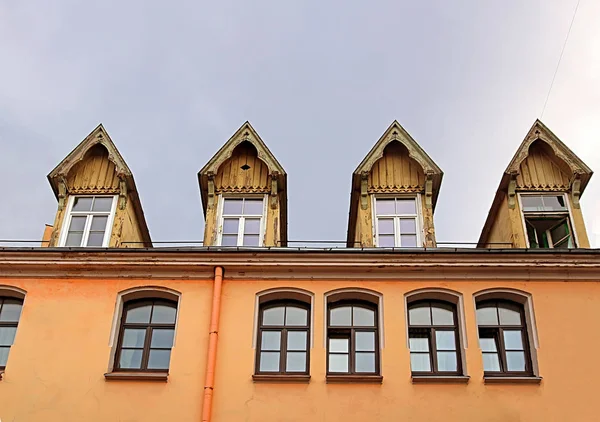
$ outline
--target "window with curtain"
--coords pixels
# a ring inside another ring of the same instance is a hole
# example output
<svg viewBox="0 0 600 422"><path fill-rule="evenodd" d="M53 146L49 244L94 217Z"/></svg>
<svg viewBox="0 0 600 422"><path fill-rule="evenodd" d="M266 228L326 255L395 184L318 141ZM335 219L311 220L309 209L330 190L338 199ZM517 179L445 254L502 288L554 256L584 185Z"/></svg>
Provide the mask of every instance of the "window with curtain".
<svg viewBox="0 0 600 422"><path fill-rule="evenodd" d="M333 375L353 374L370 375L379 375L379 351L378 328L377 306L371 303L355 301L345 302L331 303L328 308L327 345L328 358L327 363L327 373Z"/></svg>
<svg viewBox="0 0 600 422"><path fill-rule="evenodd" d="M309 374L310 326L309 304L295 301L278 301L276 302L268 302L260 306L259 312L256 366L255 374Z"/></svg>
<svg viewBox="0 0 600 422"><path fill-rule="evenodd" d="M416 375L462 375L460 352L460 343L456 308L454 304L438 301L419 301L408 305L409 325L409 342L412 373Z"/></svg>
<svg viewBox="0 0 600 422"><path fill-rule="evenodd" d="M484 373L487 376L518 375L532 375L532 367L524 308L520 303L493 300L477 303L477 320L479 332L479 342L483 357Z"/></svg>
<svg viewBox="0 0 600 422"><path fill-rule="evenodd" d="M10 297L0 297L0 370L5 369L7 363L9 352L15 337L21 313L23 300Z"/></svg>
<svg viewBox="0 0 600 422"><path fill-rule="evenodd" d="M143 299L125 303L121 323L118 347L116 355L115 366L115 371L133 371L168 372L172 347L174 338L177 307L177 302L161 299Z"/></svg>

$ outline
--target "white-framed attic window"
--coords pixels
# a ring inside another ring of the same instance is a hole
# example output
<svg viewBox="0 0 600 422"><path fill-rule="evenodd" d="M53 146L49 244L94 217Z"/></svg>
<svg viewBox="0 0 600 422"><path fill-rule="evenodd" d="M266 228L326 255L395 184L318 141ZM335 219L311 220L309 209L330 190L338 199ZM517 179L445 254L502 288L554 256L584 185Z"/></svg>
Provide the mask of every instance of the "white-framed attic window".
<svg viewBox="0 0 600 422"><path fill-rule="evenodd" d="M263 246L264 242L266 207L266 195L254 195L252 196L220 196L219 201L218 234L218 245L223 246Z"/></svg>
<svg viewBox="0 0 600 422"><path fill-rule="evenodd" d="M108 247L113 225L115 215L117 200L117 196L113 195L104 195L100 196L88 195L69 196L67 210L63 224L59 241L59 245L69 247Z"/></svg>
<svg viewBox="0 0 600 422"><path fill-rule="evenodd" d="M573 229L570 209L567 195L563 193L519 193L519 202L522 213L523 223L525 230L529 248L572 248L576 247L576 236Z"/></svg>
<svg viewBox="0 0 600 422"><path fill-rule="evenodd" d="M373 196L373 208L375 245L378 247L418 247L422 246L422 236L421 231L422 223L420 199L419 195L414 195L410 196Z"/></svg>

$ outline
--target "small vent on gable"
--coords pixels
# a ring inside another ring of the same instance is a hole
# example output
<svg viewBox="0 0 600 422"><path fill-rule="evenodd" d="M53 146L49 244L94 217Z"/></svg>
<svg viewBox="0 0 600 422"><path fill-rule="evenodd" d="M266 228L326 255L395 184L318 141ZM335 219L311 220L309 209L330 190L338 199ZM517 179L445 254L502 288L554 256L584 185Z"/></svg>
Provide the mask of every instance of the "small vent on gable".
<svg viewBox="0 0 600 422"><path fill-rule="evenodd" d="M247 164L245 164L241 166L241 169L245 171L249 170L251 167Z"/></svg>

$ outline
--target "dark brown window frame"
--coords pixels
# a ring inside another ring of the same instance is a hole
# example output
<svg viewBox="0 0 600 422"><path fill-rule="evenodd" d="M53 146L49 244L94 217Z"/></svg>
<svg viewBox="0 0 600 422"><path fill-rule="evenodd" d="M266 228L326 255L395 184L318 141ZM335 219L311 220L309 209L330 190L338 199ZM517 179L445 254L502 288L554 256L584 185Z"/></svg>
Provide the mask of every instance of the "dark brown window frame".
<svg viewBox="0 0 600 422"><path fill-rule="evenodd" d="M503 304L518 308L521 321L521 325L502 325L498 319L499 325L480 325L478 322L478 338L482 338L482 331L492 333L495 343L499 359L500 371L484 371L484 378L505 377L534 377L533 365L529 337L529 329L525 314L525 306L521 303L507 299L489 299L476 302L476 311L485 307L494 307L498 310ZM525 371L507 371L507 365L506 350L503 333L505 330L510 331L520 331L522 340L525 363ZM482 358L485 353L482 350ZM483 338L490 338L490 336L486 336Z"/></svg>
<svg viewBox="0 0 600 422"><path fill-rule="evenodd" d="M362 300L357 300L346 299L328 303L327 310L326 365L326 373L328 378L337 378L342 379L345 377L351 378L356 376L365 377L373 376L377 377L381 376L380 359L379 316L378 305L368 301ZM352 325L348 326L332 326L330 320L331 310L347 306L356 307L367 309L374 311L374 327L356 326ZM356 332L374 332L375 342L375 372L357 372L355 369L355 357L356 353L355 336ZM348 363L348 372L330 372L329 368L330 344L330 338L343 338L349 340Z"/></svg>
<svg viewBox="0 0 600 422"><path fill-rule="evenodd" d="M309 375L310 371L311 326L311 304L302 301L291 299L280 299L270 301L260 304L259 308L256 349L254 375L266 377L275 376L292 377L296 376ZM296 332L306 332L306 370L302 372L298 371L288 371L282 369L286 367L287 355L287 339L289 331ZM264 311L270 309L289 306L303 309L307 311L307 324L303 326L297 325L285 325L285 313L284 316L284 325L263 325L263 319ZM260 371L261 356L262 348L262 333L266 331L269 332L280 332L280 350L279 371Z"/></svg>
<svg viewBox="0 0 600 422"><path fill-rule="evenodd" d="M0 296L0 310L5 301L5 300L9 300L13 301L20 302L21 306L21 311L23 306L23 299L15 297L7 296ZM0 321L0 327L14 327L16 330L20 321L20 315L18 321ZM4 371L6 369L6 365L0 365L0 371ZM12 348L12 344L9 346L0 346L0 347L4 348L8 348L10 354L10 349Z"/></svg>
<svg viewBox="0 0 600 422"><path fill-rule="evenodd" d="M413 308L421 307L428 304L430 311L431 325L410 325L410 317L408 317L408 334L410 339L412 333L426 334L428 339L430 364L431 371L413 371L411 367L412 376L460 376L464 375L463 370L460 335L458 316L458 309L457 305L451 302L440 300L421 299L409 303L407 307L408 313ZM438 366L436 338L435 331L454 331L455 335L455 340L457 367L457 371L439 371ZM453 325L434 325L433 322L432 308L434 304L443 305L443 307L450 308L453 314Z"/></svg>
<svg viewBox="0 0 600 422"><path fill-rule="evenodd" d="M157 373L165 373L169 371L169 368L149 369L147 368L150 352L150 350L172 350L172 348L151 348L152 332L155 329L173 329L174 333L176 325L178 308L178 302L172 300L161 298L143 298L141 299L135 299L124 303L120 321L119 336L115 357L113 372ZM123 349L122 345L125 328L140 329L146 330L140 368L120 368L120 362L121 354ZM165 305L175 309L175 320L172 324L148 323L126 323L126 316L128 310L152 304L153 308L150 317L150 322L155 304Z"/></svg>

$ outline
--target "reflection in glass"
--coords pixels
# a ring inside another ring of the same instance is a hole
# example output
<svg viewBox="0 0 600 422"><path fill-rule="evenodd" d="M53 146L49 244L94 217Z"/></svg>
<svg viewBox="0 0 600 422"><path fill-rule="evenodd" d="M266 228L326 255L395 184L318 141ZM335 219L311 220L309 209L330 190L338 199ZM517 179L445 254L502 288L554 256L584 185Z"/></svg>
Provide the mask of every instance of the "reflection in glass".
<svg viewBox="0 0 600 422"><path fill-rule="evenodd" d="M348 363L348 355L344 354L329 354L329 372L341 373L345 373L349 372Z"/></svg>
<svg viewBox="0 0 600 422"><path fill-rule="evenodd" d="M260 365L259 370L262 372L278 372L279 370L280 352L261 352Z"/></svg>

